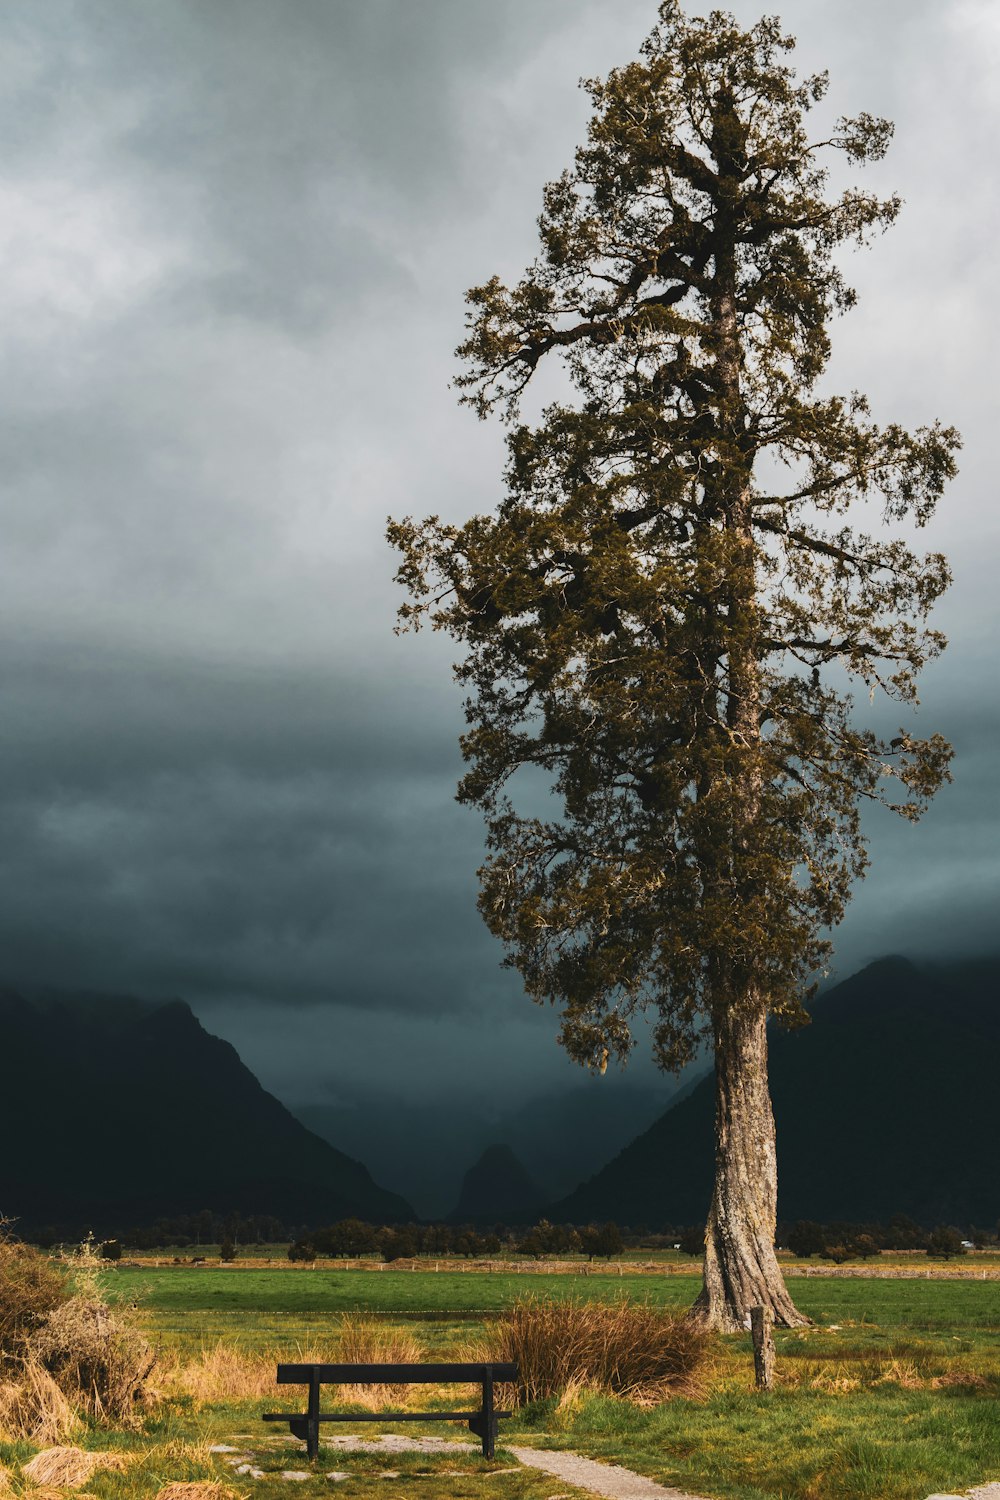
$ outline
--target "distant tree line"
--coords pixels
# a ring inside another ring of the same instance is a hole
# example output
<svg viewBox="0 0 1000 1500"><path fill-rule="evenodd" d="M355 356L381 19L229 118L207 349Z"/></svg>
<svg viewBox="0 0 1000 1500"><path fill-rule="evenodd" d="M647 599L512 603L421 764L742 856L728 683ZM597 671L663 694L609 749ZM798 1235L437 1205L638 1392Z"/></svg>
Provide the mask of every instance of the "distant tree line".
<svg viewBox="0 0 1000 1500"><path fill-rule="evenodd" d="M552 1224L543 1219L529 1229L513 1229L501 1223L487 1228L472 1225L456 1226L442 1223L377 1227L351 1218L296 1238L287 1249L290 1260L309 1261L319 1258L381 1257L388 1262L420 1256L456 1256L472 1259L512 1253L539 1258L551 1255L585 1254L591 1259L619 1254L626 1245L619 1227L611 1222L580 1227Z"/></svg>
<svg viewBox="0 0 1000 1500"><path fill-rule="evenodd" d="M141 1251L170 1246L183 1248L220 1245L228 1241L236 1247L282 1243L301 1231L299 1227L288 1225L275 1215L259 1214L246 1215L238 1212L219 1213L206 1209L195 1213L160 1217L150 1224L135 1226L103 1226L106 1243L117 1242L124 1250ZM80 1238L81 1225L45 1226L29 1234L31 1242L43 1248Z"/></svg>
<svg viewBox="0 0 1000 1500"><path fill-rule="evenodd" d="M196 1214L162 1217L150 1225L121 1229L101 1240L106 1260L118 1260L125 1254L172 1247L195 1252L217 1248L222 1261L231 1261L252 1247L287 1245L288 1259L306 1263L319 1259L379 1259L389 1262L420 1257L485 1258L497 1256L610 1258L623 1252L676 1250L698 1259L704 1253L704 1226L669 1225L653 1231L647 1225L621 1226L612 1221L582 1225L552 1223L543 1218L532 1226L432 1223L378 1225L350 1217L325 1226L291 1225L271 1215L219 1214L206 1209ZM995 1247L1000 1243L1000 1226L921 1226L905 1215L895 1215L886 1223L798 1220L777 1225L776 1246L802 1258L818 1257L835 1263L871 1259L886 1251L920 1252L945 1259L966 1254L968 1246ZM43 1249L80 1237L78 1228L44 1229L28 1237Z"/></svg>
<svg viewBox="0 0 1000 1500"><path fill-rule="evenodd" d="M929 1256L947 1259L966 1254L969 1245L983 1246L997 1243L997 1232L970 1225L964 1232L954 1226L940 1225L927 1229L905 1215L896 1215L886 1225L837 1222L826 1224L805 1220L779 1227L777 1243L803 1259L816 1256L839 1264L850 1259L871 1259L885 1251L924 1252Z"/></svg>

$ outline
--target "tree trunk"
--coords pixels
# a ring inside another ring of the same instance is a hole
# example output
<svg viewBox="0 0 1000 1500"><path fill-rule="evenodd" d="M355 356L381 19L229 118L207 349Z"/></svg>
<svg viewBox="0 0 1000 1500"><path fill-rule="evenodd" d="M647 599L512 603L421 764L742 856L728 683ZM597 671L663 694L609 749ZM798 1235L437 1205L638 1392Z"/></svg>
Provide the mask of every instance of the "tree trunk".
<svg viewBox="0 0 1000 1500"><path fill-rule="evenodd" d="M777 1177L774 1121L767 1081L766 1008L755 999L748 1004L737 1003L718 1012L715 1024L716 1132L715 1186L707 1225L703 1288L693 1307L692 1315L723 1332L739 1331L750 1327L750 1309L756 1305L769 1307L777 1324L789 1327L806 1325L810 1320L798 1312L789 1295L774 1251L777 1193Z"/></svg>

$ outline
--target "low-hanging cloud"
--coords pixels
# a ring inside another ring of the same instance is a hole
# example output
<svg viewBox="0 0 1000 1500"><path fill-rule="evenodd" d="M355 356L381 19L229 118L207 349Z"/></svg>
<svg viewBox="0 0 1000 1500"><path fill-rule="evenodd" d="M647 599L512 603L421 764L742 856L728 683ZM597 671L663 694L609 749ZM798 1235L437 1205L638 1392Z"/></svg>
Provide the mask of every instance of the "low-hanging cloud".
<svg viewBox="0 0 1000 1500"><path fill-rule="evenodd" d="M150 6L56 3L8 9L0 20L4 162L0 171L3 455L0 513L0 954L10 980L183 996L252 1055L264 1078L300 1100L376 1084L393 1070L385 1051L414 1061L398 1074L430 1099L472 1070L480 1035L514 1096L569 1086L550 1017L529 1007L474 910L482 829L453 799L462 713L445 640L393 637L393 563L381 537L387 512L463 516L497 501L502 437L458 409L448 388L465 287L495 272L512 277L531 256L541 184L568 161L586 116L574 79L628 59L654 17L651 2L428 0L424 3L239 0ZM997 624L990 328L997 202L988 150L1000 121L992 81L1000 38L992 8L973 1L818 8L795 0L784 8L807 67L831 66L835 107L895 115L898 142L873 180L908 200L898 228L847 267L861 307L835 329L834 384L870 390L877 416L915 423L941 416L965 429L964 468L927 540L953 555L958 584L939 614L953 646L929 677L919 723L956 739L956 781L917 829L871 818L874 865L838 941L837 972L888 949L962 951L990 945L998 884L992 643Z"/></svg>

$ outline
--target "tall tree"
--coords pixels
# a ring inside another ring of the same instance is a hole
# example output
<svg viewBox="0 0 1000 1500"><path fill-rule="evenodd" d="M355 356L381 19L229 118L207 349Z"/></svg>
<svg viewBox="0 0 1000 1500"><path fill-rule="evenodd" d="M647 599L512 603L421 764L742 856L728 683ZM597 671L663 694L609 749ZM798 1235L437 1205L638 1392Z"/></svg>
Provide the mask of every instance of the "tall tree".
<svg viewBox="0 0 1000 1500"><path fill-rule="evenodd" d="M655 1057L664 1069L680 1069L710 1037L717 1080L717 1159L697 1314L719 1328L744 1327L752 1304L768 1304L781 1324L802 1324L775 1261L776 1152L767 1076L766 1018L798 1023L854 880L867 865L858 806L874 799L913 819L948 774L949 746L903 728L889 742L852 719L851 682L912 704L917 670L945 644L925 618L949 580L941 555L919 556L889 530L858 529L858 502L881 499L884 523L925 525L954 466L955 430L874 425L864 397L819 394L831 317L854 304L834 252L892 223L900 203L855 190L829 195L824 152L861 164L883 156L893 128L865 113L811 140L807 117L828 90L825 73L798 82L786 58L794 43L772 17L745 31L724 11L691 20L667 0L638 60L586 85L595 110L572 169L544 189L540 256L512 289L495 278L471 291L462 396L483 418L498 409L510 425L506 492L496 513L453 527L437 520L389 522L389 539L400 549L404 628L429 618L466 647L456 674L469 691L460 799L485 811L490 852L481 873L480 910L533 998L561 1007L561 1041L573 1058L599 1069L630 1052L637 1013L653 1012ZM521 419L521 398L542 366L560 368L553 399L533 425ZM522 797L524 768L545 774L559 809L543 815L534 782Z"/></svg>

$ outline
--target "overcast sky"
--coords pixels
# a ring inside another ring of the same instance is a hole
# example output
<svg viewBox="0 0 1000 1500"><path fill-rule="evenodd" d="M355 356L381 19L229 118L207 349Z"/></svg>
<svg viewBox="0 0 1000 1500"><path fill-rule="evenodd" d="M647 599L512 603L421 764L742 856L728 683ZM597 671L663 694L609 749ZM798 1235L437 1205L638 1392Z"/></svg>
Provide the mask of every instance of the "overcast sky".
<svg viewBox="0 0 1000 1500"><path fill-rule="evenodd" d="M446 640L392 635L397 596L383 530L387 513L466 515L497 501L502 433L459 409L449 385L467 285L519 272L532 256L542 183L569 163L587 114L576 80L632 58L656 14L649 0L14 0L0 10L0 302L2 309L0 516L0 953L6 978L186 997L286 1101L346 1103L390 1086L412 1102L502 1094L508 1103L570 1085L576 1076L553 1047L554 1021L525 1001L474 911L479 821L453 802L460 712ZM992 950L1000 874L995 470L1000 9L988 0L788 0L782 11L805 70L829 66L835 111L887 113L898 123L895 147L867 179L907 200L897 227L848 266L861 306L834 328L833 384L868 391L879 419L954 421L966 437L961 471L928 541L951 554L957 583L937 616L953 644L926 679L920 728L943 730L956 744L955 781L918 828L872 821L874 868L837 940L841 976L877 954Z"/></svg>

